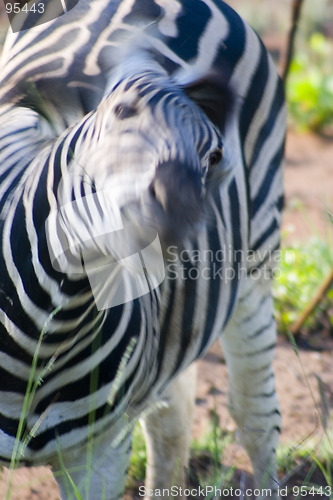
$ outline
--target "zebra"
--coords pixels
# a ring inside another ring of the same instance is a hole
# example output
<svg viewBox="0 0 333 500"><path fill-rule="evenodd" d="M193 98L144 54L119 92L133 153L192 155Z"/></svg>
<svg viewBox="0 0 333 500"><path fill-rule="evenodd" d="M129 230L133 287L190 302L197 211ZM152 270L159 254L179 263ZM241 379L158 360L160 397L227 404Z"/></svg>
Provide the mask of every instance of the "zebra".
<svg viewBox="0 0 333 500"><path fill-rule="evenodd" d="M272 368L276 333L272 303L271 284L280 237L279 230L283 202L282 171L286 120L283 88L275 68L259 37L239 15L221 0L80 0L71 10L54 20L50 0L46 0L37 23L32 12L15 18L21 29L7 35L1 59L0 120L0 205L1 209L0 306L1 350L0 459L3 464L51 465L63 498L70 498L74 487L85 499L120 499L124 489L133 424L141 415L147 444L146 498L161 497L159 492L174 485L184 488L189 457L190 428L195 396L195 360L202 356L216 339L220 338L229 373L229 406L243 444L251 460L256 484L270 490L270 498L279 498L275 455L281 424ZM139 268L146 293L132 291ZM149 274L150 254L143 254L151 248L154 271ZM133 270L133 255L139 259Z"/></svg>

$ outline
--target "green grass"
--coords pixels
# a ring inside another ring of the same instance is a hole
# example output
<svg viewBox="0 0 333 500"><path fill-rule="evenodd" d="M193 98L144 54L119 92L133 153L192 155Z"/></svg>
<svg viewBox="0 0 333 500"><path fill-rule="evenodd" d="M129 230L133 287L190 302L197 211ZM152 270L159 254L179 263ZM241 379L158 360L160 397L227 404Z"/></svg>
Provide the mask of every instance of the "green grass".
<svg viewBox="0 0 333 500"><path fill-rule="evenodd" d="M144 437L139 422L135 427L133 431L132 440L132 453L130 461L130 465L128 473L127 482L127 488L131 489L136 489L139 483L144 481L145 475L147 457Z"/></svg>
<svg viewBox="0 0 333 500"><path fill-rule="evenodd" d="M300 130L312 130L316 132L321 132L333 125L333 75L332 71L333 49L333 42L326 38L321 33L317 32L312 34L306 44L303 44L303 48L297 51L292 62L287 83L287 99L289 115L293 124Z"/></svg>
<svg viewBox="0 0 333 500"><path fill-rule="evenodd" d="M307 242L295 244L293 247L283 248L281 255L281 263L280 268L276 274L273 291L275 302L275 314L279 332L286 332L291 325L299 316L301 312L307 305L314 295L318 287L333 267L333 252L330 244L317 237L314 237ZM321 302L314 312L306 321L305 326L311 329L315 325L318 314L325 314L329 315L332 326L333 324L333 317L329 310L331 306L333 295L333 290L330 290L327 295Z"/></svg>
<svg viewBox="0 0 333 500"><path fill-rule="evenodd" d="M303 497L317 499L318 498L333 499L333 494L332 475L333 471L332 454L332 447L328 454L323 454L322 450L318 449L318 445L314 445L310 443L300 449L284 446L279 447L277 455L278 462L278 466L282 479L280 488L288 488L289 494L293 493L293 500L299 500Z"/></svg>

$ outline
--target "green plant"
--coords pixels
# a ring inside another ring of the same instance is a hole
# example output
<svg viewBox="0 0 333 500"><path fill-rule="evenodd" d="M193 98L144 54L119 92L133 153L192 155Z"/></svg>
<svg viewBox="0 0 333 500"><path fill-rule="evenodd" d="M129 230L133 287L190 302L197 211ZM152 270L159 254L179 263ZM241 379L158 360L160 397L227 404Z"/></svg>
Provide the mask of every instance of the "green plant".
<svg viewBox="0 0 333 500"><path fill-rule="evenodd" d="M127 483L127 488L133 489L137 487L138 483L143 482L145 478L145 474L147 458L146 451L145 442L142 430L140 424L137 424L133 430L132 439L132 452L130 460L130 464L128 472Z"/></svg>
<svg viewBox="0 0 333 500"><path fill-rule="evenodd" d="M331 66L333 57L333 44L320 33L314 33L310 38L305 48L296 54L292 62L287 83L287 100L290 115L298 128L305 130L310 129L317 131L322 131L328 126L333 125L333 75Z"/></svg>
<svg viewBox="0 0 333 500"><path fill-rule="evenodd" d="M281 252L281 261L279 270L277 271L273 289L273 293L275 301L275 315L279 331L286 332L291 325L298 317L301 312L307 305L313 296L317 288L331 269L333 261L333 256L332 251L329 245L317 237L314 237L305 244L297 244L292 248L284 248ZM329 307L329 302L333 297L333 290L329 290L327 297L318 307L327 311ZM312 314L304 325L310 327L314 325L315 318ZM330 317L331 322L333 325L333 316ZM319 312L317 307L315 312Z"/></svg>

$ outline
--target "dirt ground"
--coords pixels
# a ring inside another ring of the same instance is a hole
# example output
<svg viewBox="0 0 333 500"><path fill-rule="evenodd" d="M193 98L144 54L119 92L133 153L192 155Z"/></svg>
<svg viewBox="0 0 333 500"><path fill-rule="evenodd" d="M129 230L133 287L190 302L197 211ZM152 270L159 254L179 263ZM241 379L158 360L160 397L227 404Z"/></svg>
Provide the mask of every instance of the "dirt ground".
<svg viewBox="0 0 333 500"><path fill-rule="evenodd" d="M321 380L325 398L329 405L333 407L333 372L330 352L333 347L333 342L328 335L323 339L326 349L320 352L300 349L299 360L290 345L285 339L279 338L276 352L275 367L277 390L282 411L283 427L281 442L289 449L306 447L310 443L319 443L324 432L320 423L321 401L318 379ZM314 234L314 230L327 238L327 232L332 230L328 223L327 209L332 211L333 175L333 139L326 139L311 135L300 135L290 132L288 136L285 175L286 205L283 226L286 241L290 244L295 241L304 241ZM222 352L217 343L203 359L199 361L199 375L195 416L193 426L193 436L198 437L204 433L212 412L216 408L222 427L234 433L235 427L227 410L227 375ZM11 500L58 500L59 496L57 487L49 469L45 467L28 469L22 468L15 472ZM241 482L251 485L249 461L238 442L225 449L224 465L236 465ZM0 499L4 498L6 481L8 473L5 469L1 475L0 490Z"/></svg>

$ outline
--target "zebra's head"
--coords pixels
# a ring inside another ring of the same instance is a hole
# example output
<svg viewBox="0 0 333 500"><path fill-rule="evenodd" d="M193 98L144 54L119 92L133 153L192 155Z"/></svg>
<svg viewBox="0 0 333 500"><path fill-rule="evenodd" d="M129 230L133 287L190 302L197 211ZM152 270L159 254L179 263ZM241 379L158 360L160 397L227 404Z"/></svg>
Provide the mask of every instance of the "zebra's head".
<svg viewBox="0 0 333 500"><path fill-rule="evenodd" d="M157 229L161 242L166 245L178 243L198 229L204 216L206 196L224 179L229 170L228 163L224 158L223 129L230 104L230 92L216 74L185 84L179 82L183 77L171 78L161 66L146 53L128 57L113 70L110 76L106 96L97 109L93 132L96 146L88 162L89 155L84 152L85 158L79 165L84 163L86 172L97 190L109 190L121 213L123 221L138 227L151 226Z"/></svg>

